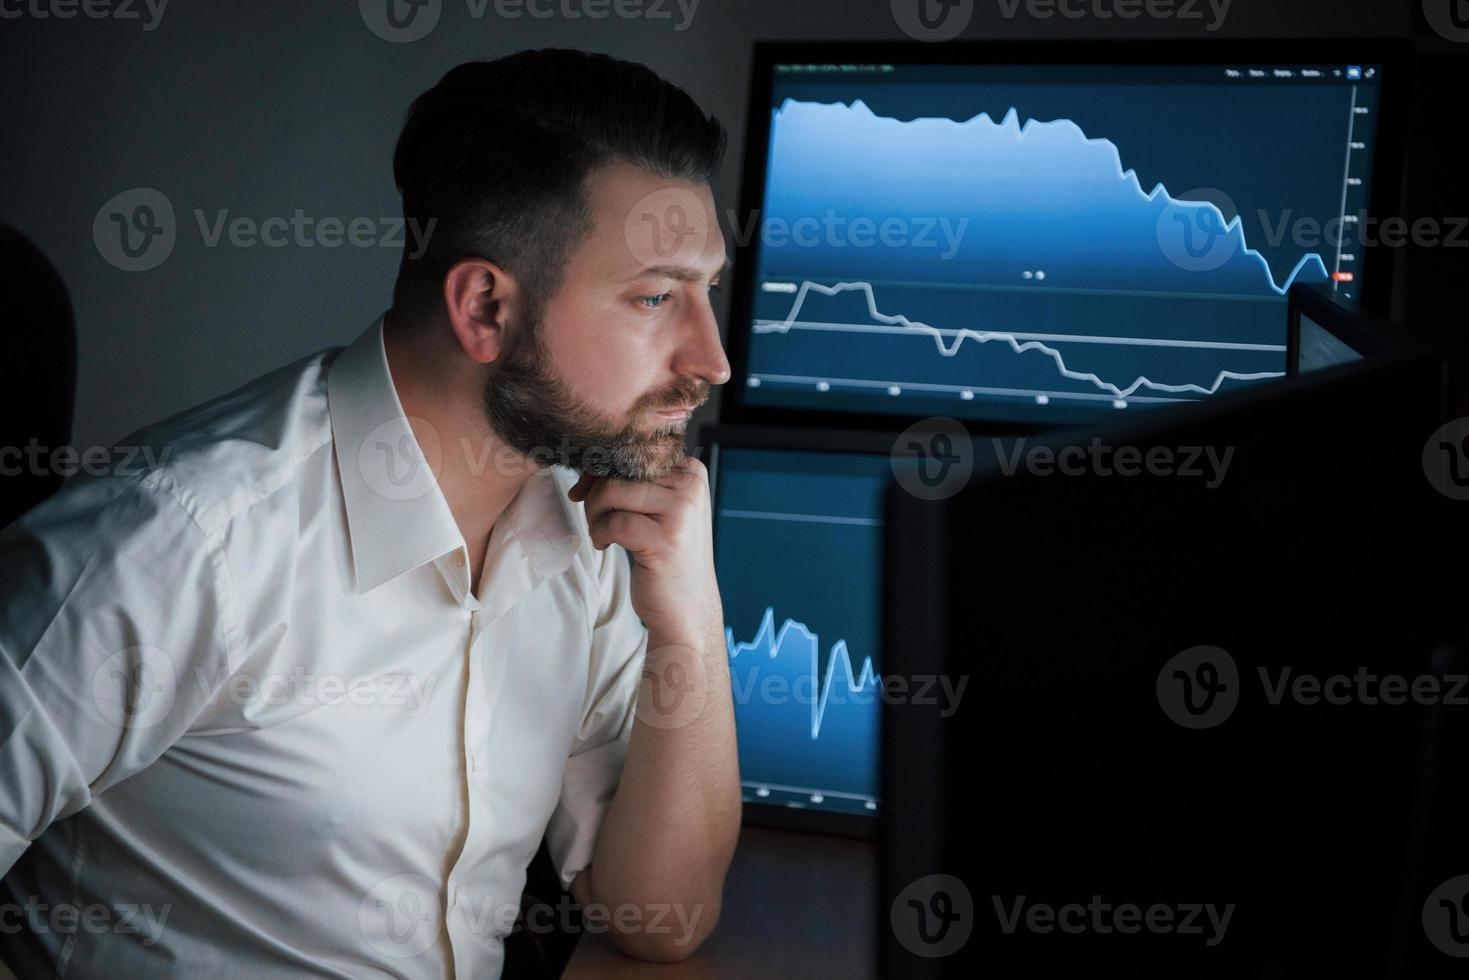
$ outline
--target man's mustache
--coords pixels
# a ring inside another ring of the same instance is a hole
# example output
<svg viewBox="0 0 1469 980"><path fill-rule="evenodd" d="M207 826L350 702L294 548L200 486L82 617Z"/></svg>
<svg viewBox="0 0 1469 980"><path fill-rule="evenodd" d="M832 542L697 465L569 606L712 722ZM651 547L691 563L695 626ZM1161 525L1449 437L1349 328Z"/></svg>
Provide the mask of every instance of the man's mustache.
<svg viewBox="0 0 1469 980"><path fill-rule="evenodd" d="M706 402L710 393L710 383L698 379L689 379L679 382L662 393L649 399L647 407L659 410L668 410L686 407L696 408Z"/></svg>

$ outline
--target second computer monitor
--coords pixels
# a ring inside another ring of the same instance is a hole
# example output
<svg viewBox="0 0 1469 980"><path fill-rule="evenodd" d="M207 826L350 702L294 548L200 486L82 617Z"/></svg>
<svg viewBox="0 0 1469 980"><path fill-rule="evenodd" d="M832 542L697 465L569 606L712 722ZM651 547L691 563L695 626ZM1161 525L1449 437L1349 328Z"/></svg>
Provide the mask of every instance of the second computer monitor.
<svg viewBox="0 0 1469 980"><path fill-rule="evenodd" d="M756 821L839 831L869 833L879 807L878 751L882 702L882 656L879 648L884 490L893 473L889 456L857 434L786 432L717 428L704 433L713 486L715 562L726 622L726 648L736 717L741 775L747 814Z"/></svg>
<svg viewBox="0 0 1469 980"><path fill-rule="evenodd" d="M1381 306L1391 281L1387 250L1372 247L1396 182L1401 71L1392 49L1365 42L1184 46L1170 44L968 45L761 45L757 50L742 219L733 230L741 250L730 332L737 374L726 396L726 420L783 422L794 414L907 418L943 415L979 422L1043 425L1114 418L1122 411L1173 405L1281 378L1286 372L1286 294L1293 283L1321 283L1344 305Z"/></svg>

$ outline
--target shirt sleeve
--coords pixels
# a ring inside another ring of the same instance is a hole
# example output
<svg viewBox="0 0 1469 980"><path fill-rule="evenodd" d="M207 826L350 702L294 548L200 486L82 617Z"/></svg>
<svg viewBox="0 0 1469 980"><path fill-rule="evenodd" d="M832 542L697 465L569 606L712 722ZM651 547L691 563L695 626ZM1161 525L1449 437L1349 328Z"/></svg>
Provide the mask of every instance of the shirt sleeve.
<svg viewBox="0 0 1469 980"><path fill-rule="evenodd" d="M614 544L605 549L600 574L600 606L592 630L590 682L585 713L564 772L561 796L547 828L547 846L564 888L590 863L600 824L619 782L632 728L648 638L647 630L633 610L630 594L631 561L623 548Z"/></svg>
<svg viewBox="0 0 1469 980"><path fill-rule="evenodd" d="M0 533L0 874L4 874L49 825L86 807L100 792L157 760L217 693L227 673L227 621L222 600L225 572L221 553L181 505L164 473L154 471L137 477L79 477Z"/></svg>

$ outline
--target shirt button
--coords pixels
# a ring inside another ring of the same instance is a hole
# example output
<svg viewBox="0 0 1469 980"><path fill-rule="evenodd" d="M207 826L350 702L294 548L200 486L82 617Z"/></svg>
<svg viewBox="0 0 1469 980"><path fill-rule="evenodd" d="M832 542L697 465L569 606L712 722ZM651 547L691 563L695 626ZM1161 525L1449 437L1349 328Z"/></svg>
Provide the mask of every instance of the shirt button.
<svg viewBox="0 0 1469 980"><path fill-rule="evenodd" d="M465 559L461 551L455 551L452 556L452 562L457 567L463 567L465 564Z"/></svg>
<svg viewBox="0 0 1469 980"><path fill-rule="evenodd" d="M469 754L470 767L472 772L477 771L477 763L475 755L472 753Z"/></svg>

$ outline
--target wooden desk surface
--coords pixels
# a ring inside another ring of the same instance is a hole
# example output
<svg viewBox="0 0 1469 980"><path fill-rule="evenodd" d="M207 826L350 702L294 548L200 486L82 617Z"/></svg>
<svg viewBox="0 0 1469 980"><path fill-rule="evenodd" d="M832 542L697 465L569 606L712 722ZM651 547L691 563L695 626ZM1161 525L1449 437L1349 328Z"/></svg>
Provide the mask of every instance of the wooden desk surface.
<svg viewBox="0 0 1469 980"><path fill-rule="evenodd" d="M774 978L798 977L807 980L873 980L877 975L878 937L873 934L878 871L875 843L771 829L744 827L727 877L721 918L716 930L694 955L679 964L656 964L620 956L601 934L583 934L562 980L628 980L645 977L660 980L722 980L745 977Z"/></svg>

